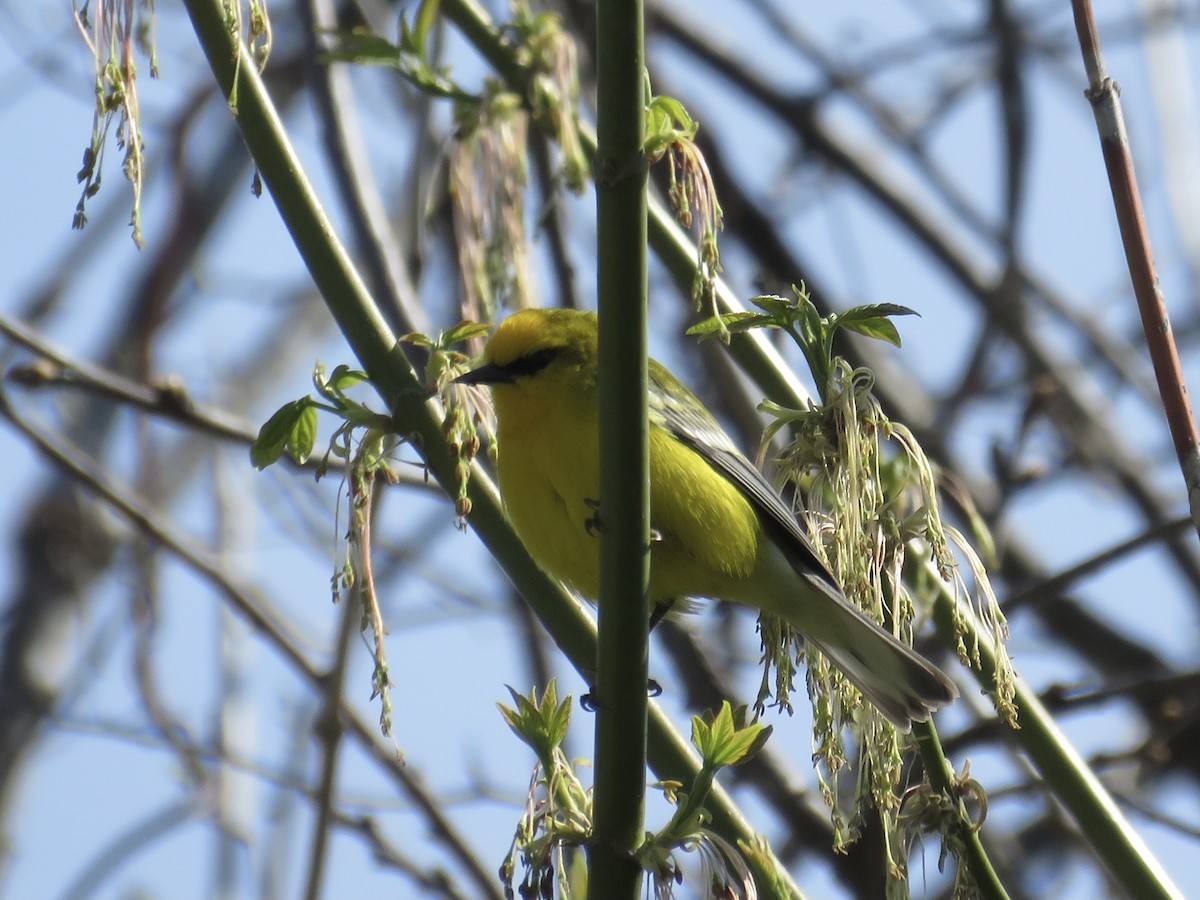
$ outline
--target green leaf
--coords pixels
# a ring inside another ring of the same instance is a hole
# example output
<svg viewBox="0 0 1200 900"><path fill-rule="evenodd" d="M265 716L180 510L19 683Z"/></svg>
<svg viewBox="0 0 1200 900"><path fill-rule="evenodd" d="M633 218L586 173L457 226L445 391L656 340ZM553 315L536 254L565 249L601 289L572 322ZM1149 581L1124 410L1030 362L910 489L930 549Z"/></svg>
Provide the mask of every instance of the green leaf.
<svg viewBox="0 0 1200 900"><path fill-rule="evenodd" d="M652 160L658 159L671 146L681 141L690 141L694 139L699 127L679 101L669 96L658 96L651 99L646 107L646 117L644 150Z"/></svg>
<svg viewBox="0 0 1200 900"><path fill-rule="evenodd" d="M302 464L306 462L310 456L315 442L317 431L317 410L312 404L305 404L299 415L295 420L287 441L287 448L298 462Z"/></svg>
<svg viewBox="0 0 1200 900"><path fill-rule="evenodd" d="M346 364L339 364L333 371L329 378L328 383L334 390L341 392L368 380L368 375L363 371L349 368Z"/></svg>
<svg viewBox="0 0 1200 900"><path fill-rule="evenodd" d="M319 60L324 63L333 62L347 62L370 65L380 65L399 69L401 62L401 48L369 29L359 27L348 31L330 30L336 42L332 48L320 55Z"/></svg>
<svg viewBox="0 0 1200 900"><path fill-rule="evenodd" d="M778 295L760 295L750 298L749 302L773 316L785 321L790 320L796 313L796 304Z"/></svg>
<svg viewBox="0 0 1200 900"><path fill-rule="evenodd" d="M902 305L890 303L882 303L878 304L870 304L853 307L840 314L838 318L843 324L846 320L871 319L882 317L909 315L915 315L919 317L919 313L912 309Z"/></svg>
<svg viewBox="0 0 1200 900"><path fill-rule="evenodd" d="M423 56L428 42L428 36L437 18L441 0L423 0L416 14L413 35L414 42Z"/></svg>
<svg viewBox="0 0 1200 900"><path fill-rule="evenodd" d="M767 315L745 311L741 311L715 316L700 322L688 329L687 334L699 336L703 338L711 337L725 332L736 333L745 332L758 327L773 327L776 323L774 317Z"/></svg>
<svg viewBox="0 0 1200 900"><path fill-rule="evenodd" d="M898 304L882 303L865 305L852 308L831 318L832 328L843 327L869 337L887 341L898 347L902 345L898 330L888 317L906 315L919 315L915 310Z"/></svg>
<svg viewBox="0 0 1200 900"><path fill-rule="evenodd" d="M743 705L734 710L726 700L715 716L710 713L700 716L693 717L693 743L700 752L706 766L713 769L720 767L735 765L745 761L760 750L771 732L771 728L755 722L745 724L746 709Z"/></svg>
<svg viewBox="0 0 1200 900"><path fill-rule="evenodd" d="M572 699L568 695L560 704L557 699L556 685L553 678L539 699L534 687L528 697L519 694L511 687L507 687L515 704L515 709L498 703L497 708L512 731L525 743L533 749L543 763L547 763L565 738L569 724Z"/></svg>
<svg viewBox="0 0 1200 900"><path fill-rule="evenodd" d="M491 326L486 323L463 321L442 333L439 343L443 347L484 335L489 331Z"/></svg>
<svg viewBox="0 0 1200 900"><path fill-rule="evenodd" d="M403 334L397 340L400 342L413 344L414 346L427 347L432 347L435 345L433 340L425 334L418 332Z"/></svg>
<svg viewBox="0 0 1200 900"><path fill-rule="evenodd" d="M289 442L296 424L307 408L311 408L311 398L305 397L286 404L274 413L260 429L258 436L251 448L251 461L256 468L261 470L276 462L282 454Z"/></svg>
<svg viewBox="0 0 1200 900"><path fill-rule="evenodd" d="M667 126L682 132L681 136L688 138L693 138L698 129L698 125L691 117L681 102L671 96L657 96L652 99L647 109L648 116L660 123L665 118Z"/></svg>
<svg viewBox="0 0 1200 900"><path fill-rule="evenodd" d="M901 339L897 328L886 316L848 321L838 318L834 320L835 326L859 333L869 337L886 341L897 347L901 347Z"/></svg>
<svg viewBox="0 0 1200 900"><path fill-rule="evenodd" d="M647 135L660 135L664 132L670 129L670 119L666 112L652 105L646 109L646 122L645 127Z"/></svg>

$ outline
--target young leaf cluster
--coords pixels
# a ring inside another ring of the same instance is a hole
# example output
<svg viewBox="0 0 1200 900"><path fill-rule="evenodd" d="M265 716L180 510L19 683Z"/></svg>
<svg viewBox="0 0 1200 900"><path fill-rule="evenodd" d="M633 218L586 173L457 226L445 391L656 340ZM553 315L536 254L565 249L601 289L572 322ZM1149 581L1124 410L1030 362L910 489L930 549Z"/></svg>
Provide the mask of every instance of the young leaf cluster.
<svg viewBox="0 0 1200 900"><path fill-rule="evenodd" d="M712 177L706 162L694 140L700 126L674 97L653 95L647 77L646 86L646 131L644 149L648 162L653 163L666 156L669 166L668 200L680 224L694 232L697 240L697 268L693 279L692 294L694 300L713 302L716 280L722 268L716 234L723 228L723 218Z"/></svg>
<svg viewBox="0 0 1200 900"><path fill-rule="evenodd" d="M342 421L331 438L319 475L325 472L330 455L348 461L353 454L352 439L355 429L366 429L360 443L369 450L363 458L373 466L383 464L385 437L391 433L391 419L350 398L345 391L367 380L366 373L339 364L328 377L324 368L319 362L314 369L313 383L319 398L308 395L284 404L264 424L251 448L251 461L259 471L277 462L286 450L300 465L308 461L316 443L318 411L330 413Z"/></svg>
<svg viewBox="0 0 1200 900"><path fill-rule="evenodd" d="M539 699L535 690L525 697L509 689L515 706L497 705L512 731L533 750L538 760L526 806L500 873L508 896L512 896L518 861L524 873L517 891L527 897L552 896L555 889L561 897L578 896L566 855L592 838L592 800L561 749L570 723L571 697L559 702L553 681ZM635 857L654 880L654 896L667 899L684 878L678 853L697 852L701 862L700 883L715 896L755 897L755 885L746 856L764 852L764 846L735 847L708 827L710 818L704 806L720 769L746 762L762 749L772 728L747 720L746 707L734 708L726 701L718 712L693 717L692 742L702 756L702 766L687 791L676 781L656 785L676 808L669 822L659 832L647 834Z"/></svg>
<svg viewBox="0 0 1200 900"><path fill-rule="evenodd" d="M747 722L747 710L745 706L734 707L726 700L717 712L708 711L692 719L692 742L701 755L702 763L689 790L684 791L679 783L661 783L657 785L677 808L671 819L658 833L649 833L637 854L643 866L653 876L656 897L672 897L672 886L682 882L683 874L676 854L680 851L698 853L701 862L700 882L711 896L756 897L755 883L746 856L759 851L751 847L736 847L708 827L710 818L704 806L711 792L717 774L723 768L744 763L760 753L773 729L756 721Z"/></svg>
<svg viewBox="0 0 1200 900"><path fill-rule="evenodd" d="M920 315L913 310L897 304L885 303L858 306L844 312L822 316L803 287L794 287L795 301L775 295L759 295L749 300L763 312L741 311L714 316L692 327L688 333L704 338L719 336L726 341L729 334L746 332L756 328L771 328L783 330L793 339L803 354L812 374L819 397L828 403L835 363L833 345L837 330L845 329L901 347L901 337L891 318L895 316Z"/></svg>
<svg viewBox="0 0 1200 900"><path fill-rule="evenodd" d="M426 375L426 385L431 394L440 397L444 411L442 429L450 456L455 459L455 476L456 488L455 505L459 526L463 527L471 508L468 490L471 463L481 447L480 429L489 440L489 446L494 448L495 443L491 428L490 401L486 389L453 384L454 378L463 373L470 357L455 349L456 344L479 340L490 328L484 323L462 322L452 328L439 332L435 339L419 333L406 334L400 340L426 349L429 353Z"/></svg>
<svg viewBox="0 0 1200 900"><path fill-rule="evenodd" d="M382 616L377 599L371 565L371 516L376 475L381 474L390 481L394 476L386 461L393 433L391 418L377 413L347 395L347 391L367 380L367 374L340 364L328 376L319 362L312 377L318 398L309 395L286 403L264 423L251 449L251 460L260 470L277 462L286 451L301 465L310 459L316 441L319 410L341 419L317 471L318 478L326 472L331 455L344 462L348 492L347 501L349 518L344 559L331 578L330 585L334 601L338 603L343 593L356 590L363 608L361 629L373 632L372 699L381 699L380 724L383 734L391 734L390 685Z"/></svg>
<svg viewBox="0 0 1200 900"><path fill-rule="evenodd" d="M533 750L538 761L533 774L525 811L519 822L509 851L499 870L507 897L514 897L513 884L519 860L523 873L518 890L522 897L553 897L556 889L561 897L572 896L567 854L586 843L592 832L592 797L578 777L562 748L570 721L572 699L569 695L560 703L557 698L556 684L552 679L539 699L535 688L526 698L509 687L514 707L497 704L502 717L517 736Z"/></svg>
<svg viewBox="0 0 1200 900"><path fill-rule="evenodd" d="M365 27L358 27L347 30L330 30L335 43L321 58L322 62L346 62L364 65L375 65L393 68L412 85L430 96L469 102L477 100L476 95L464 90L450 78L448 68L435 65L429 55L429 40L438 15L439 0L424 0L417 8L411 26L406 15L401 14L399 43L395 44Z"/></svg>

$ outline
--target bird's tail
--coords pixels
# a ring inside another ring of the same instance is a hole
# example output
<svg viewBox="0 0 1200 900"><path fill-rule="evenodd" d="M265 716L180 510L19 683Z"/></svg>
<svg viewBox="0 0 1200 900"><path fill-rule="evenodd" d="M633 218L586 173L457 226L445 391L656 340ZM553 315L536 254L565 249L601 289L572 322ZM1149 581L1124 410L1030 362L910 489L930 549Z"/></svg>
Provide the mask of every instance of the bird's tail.
<svg viewBox="0 0 1200 900"><path fill-rule="evenodd" d="M931 712L952 702L958 695L958 688L943 672L856 607L836 588L812 571L800 573L810 589L815 589L815 595L808 592L808 602L774 605L773 611L801 631L811 646L823 653L891 723L904 732L910 731L912 721L927 721Z"/></svg>
<svg viewBox="0 0 1200 900"><path fill-rule="evenodd" d="M854 643L847 646L836 646L809 639L809 646L822 652L888 720L903 732L908 732L913 721L926 722L933 711L952 702L958 695L958 690L950 679L918 653L892 636L875 623L866 620Z"/></svg>
<svg viewBox="0 0 1200 900"><path fill-rule="evenodd" d="M826 571L815 566L812 553L798 560L771 541L753 577L724 591L719 595L778 616L802 633L809 644L823 653L889 721L902 731L909 732L912 721L927 721L931 712L954 701L959 692L950 678L853 604Z"/></svg>
<svg viewBox="0 0 1200 900"><path fill-rule="evenodd" d="M959 690L945 673L847 600L840 593L833 606L825 611L820 628L814 628L807 622L803 630L810 646L820 650L893 725L907 732L914 721L925 722L934 710L945 706L959 696Z"/></svg>

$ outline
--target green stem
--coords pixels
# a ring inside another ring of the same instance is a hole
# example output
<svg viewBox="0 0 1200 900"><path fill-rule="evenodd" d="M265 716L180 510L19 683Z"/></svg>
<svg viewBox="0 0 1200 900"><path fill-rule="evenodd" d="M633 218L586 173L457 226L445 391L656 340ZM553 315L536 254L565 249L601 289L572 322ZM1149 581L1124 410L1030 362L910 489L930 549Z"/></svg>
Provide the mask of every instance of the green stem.
<svg viewBox="0 0 1200 900"><path fill-rule="evenodd" d="M598 238L600 471L601 563L597 653L594 836L589 848L589 898L638 900L643 872L634 855L643 838L646 772L649 591L649 516L646 303L647 290L645 117L642 90L644 64L642 0L601 0L597 6L598 146L595 158Z"/></svg>
<svg viewBox="0 0 1200 900"><path fill-rule="evenodd" d="M422 453L431 475L453 495L457 493L456 461L448 451L441 427L442 415L384 321L331 226L291 146L282 123L254 66L245 63L237 71L239 101L235 117L248 149L304 261L352 350L393 415L392 427ZM595 626L585 606L537 568L506 521L495 486L480 468L474 467L468 492L472 503L470 523L494 557L501 561L508 576L529 602L561 648L581 672L591 672L595 656ZM221 90L229 97L233 84L237 46L227 30L221 0L183 0Z"/></svg>
<svg viewBox="0 0 1200 900"><path fill-rule="evenodd" d="M974 885L980 896L989 900L1007 900L1008 894L994 869L982 843L979 831L971 821L970 817L961 800L957 799L953 768L945 757L934 723L930 721L925 723L914 723L913 730L930 785L936 791L954 800L957 814L954 826L958 838L965 849L965 864L969 867Z"/></svg>
<svg viewBox="0 0 1200 900"><path fill-rule="evenodd" d="M1182 898L1182 894L1126 819L1096 775L1066 738L1034 692L1019 677L1015 682L1015 702L1018 712L1018 727L1011 735L1029 757L1053 794L1070 812L1076 824L1096 855L1129 896L1140 898ZM955 646L954 599L948 591L942 591L935 605L934 616L940 637L947 646ZM997 659L992 645L985 634L978 643L980 668L971 672L985 689L994 683ZM968 628L977 630L981 628L970 615ZM974 648L972 635L967 635L967 645Z"/></svg>

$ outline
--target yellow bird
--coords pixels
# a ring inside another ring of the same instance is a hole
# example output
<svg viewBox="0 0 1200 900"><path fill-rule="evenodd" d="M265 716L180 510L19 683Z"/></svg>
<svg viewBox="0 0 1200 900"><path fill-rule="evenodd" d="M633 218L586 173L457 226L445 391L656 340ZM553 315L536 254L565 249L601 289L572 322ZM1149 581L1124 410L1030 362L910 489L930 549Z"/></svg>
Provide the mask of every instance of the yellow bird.
<svg viewBox="0 0 1200 900"><path fill-rule="evenodd" d="M694 597L733 601L777 616L803 633L810 645L824 653L888 720L904 731L956 697L958 689L946 675L849 602L780 495L740 451L700 400L662 365L649 362L649 452L651 525L656 535L651 547L650 598L657 617L678 601ZM503 321L486 344L483 363L457 380L461 383L490 385L497 419L499 485L510 521L538 566L594 601L599 587L599 548L594 523L599 492L598 332L595 314L563 309L528 309Z"/></svg>

